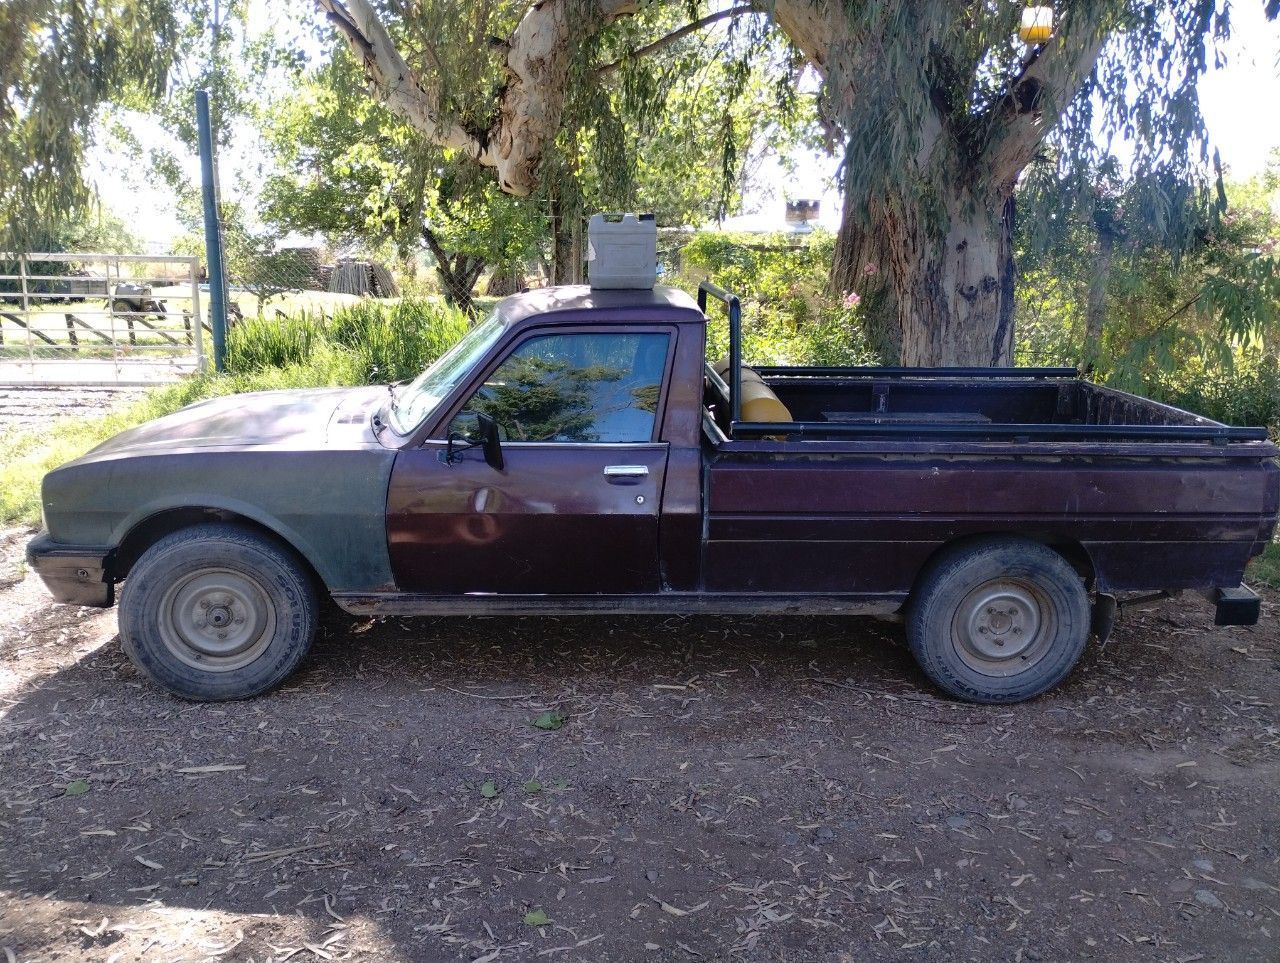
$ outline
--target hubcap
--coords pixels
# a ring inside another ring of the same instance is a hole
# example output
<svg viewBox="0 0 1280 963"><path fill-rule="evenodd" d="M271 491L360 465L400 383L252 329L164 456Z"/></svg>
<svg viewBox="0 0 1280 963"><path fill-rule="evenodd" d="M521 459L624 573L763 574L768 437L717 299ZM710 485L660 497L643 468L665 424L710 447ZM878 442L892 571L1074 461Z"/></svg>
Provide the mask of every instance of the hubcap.
<svg viewBox="0 0 1280 963"><path fill-rule="evenodd" d="M968 593L957 608L952 626L952 641L959 656L969 667L985 675L1006 676L1024 671L1042 660L1050 649L1054 635L1052 605L1041 589L1029 582L1013 578L1000 578L983 583Z"/></svg>
<svg viewBox="0 0 1280 963"><path fill-rule="evenodd" d="M268 596L256 579L242 573L221 569L202 569L179 580L167 590L160 603L159 622L160 635L167 648L184 663L206 671L230 671L252 662L269 644L275 629L275 615Z"/></svg>

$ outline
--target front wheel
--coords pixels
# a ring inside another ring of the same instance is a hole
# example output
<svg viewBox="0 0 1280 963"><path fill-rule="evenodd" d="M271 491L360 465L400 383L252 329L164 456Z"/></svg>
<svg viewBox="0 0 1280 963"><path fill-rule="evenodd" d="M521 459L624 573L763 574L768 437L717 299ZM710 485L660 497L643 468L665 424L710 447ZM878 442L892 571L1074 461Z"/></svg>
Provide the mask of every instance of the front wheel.
<svg viewBox="0 0 1280 963"><path fill-rule="evenodd" d="M978 703L1012 703L1032 698L1059 684L1070 672L1082 653L1089 634L1090 612L1088 596L1080 576L1059 554L1040 544L1020 539L999 537L987 539L952 550L930 564L912 598L907 617L908 640L913 655L930 680L955 697Z"/></svg>
<svg viewBox="0 0 1280 963"><path fill-rule="evenodd" d="M295 554L282 544L246 528L227 524L207 524L184 529L162 538L139 559L126 578L120 598L119 619L122 647L135 665L155 682L182 698L204 701L243 699L273 689L293 672L307 652L315 632L318 605L314 586Z"/></svg>

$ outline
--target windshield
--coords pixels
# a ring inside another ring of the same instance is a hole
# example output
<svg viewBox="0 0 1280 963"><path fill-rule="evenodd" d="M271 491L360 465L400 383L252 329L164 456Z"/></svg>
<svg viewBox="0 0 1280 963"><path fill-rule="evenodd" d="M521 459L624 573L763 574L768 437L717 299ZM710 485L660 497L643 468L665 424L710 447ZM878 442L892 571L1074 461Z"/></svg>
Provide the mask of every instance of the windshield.
<svg viewBox="0 0 1280 963"><path fill-rule="evenodd" d="M400 435L412 433L423 420L486 355L503 331L503 325L495 311L462 338L408 386L399 392L389 411L391 426Z"/></svg>

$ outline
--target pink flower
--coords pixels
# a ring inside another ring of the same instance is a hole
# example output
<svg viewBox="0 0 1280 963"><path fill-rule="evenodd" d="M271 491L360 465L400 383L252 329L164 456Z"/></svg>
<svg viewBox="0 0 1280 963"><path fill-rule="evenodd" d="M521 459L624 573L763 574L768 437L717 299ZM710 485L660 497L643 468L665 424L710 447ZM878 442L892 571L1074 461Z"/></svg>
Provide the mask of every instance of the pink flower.
<svg viewBox="0 0 1280 963"><path fill-rule="evenodd" d="M861 296L855 292L847 292L842 300L845 307L851 309L855 308L860 304Z"/></svg>
<svg viewBox="0 0 1280 963"><path fill-rule="evenodd" d="M864 268L864 273L869 276L877 275L878 269L877 264L871 263L867 263Z"/></svg>

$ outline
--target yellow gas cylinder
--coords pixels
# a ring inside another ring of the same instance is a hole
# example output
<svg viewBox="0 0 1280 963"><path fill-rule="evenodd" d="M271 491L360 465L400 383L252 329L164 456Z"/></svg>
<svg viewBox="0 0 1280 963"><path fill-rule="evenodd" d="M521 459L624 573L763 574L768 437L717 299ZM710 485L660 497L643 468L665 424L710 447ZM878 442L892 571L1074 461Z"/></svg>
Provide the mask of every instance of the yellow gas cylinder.
<svg viewBox="0 0 1280 963"><path fill-rule="evenodd" d="M741 417L744 422L791 422L793 418L788 408L754 371L749 373L755 377L747 377L748 372L744 369L741 385Z"/></svg>
<svg viewBox="0 0 1280 963"><path fill-rule="evenodd" d="M1019 35L1023 42L1029 44L1042 44L1050 39L1053 29L1053 7L1046 5L1028 6L1023 10Z"/></svg>

